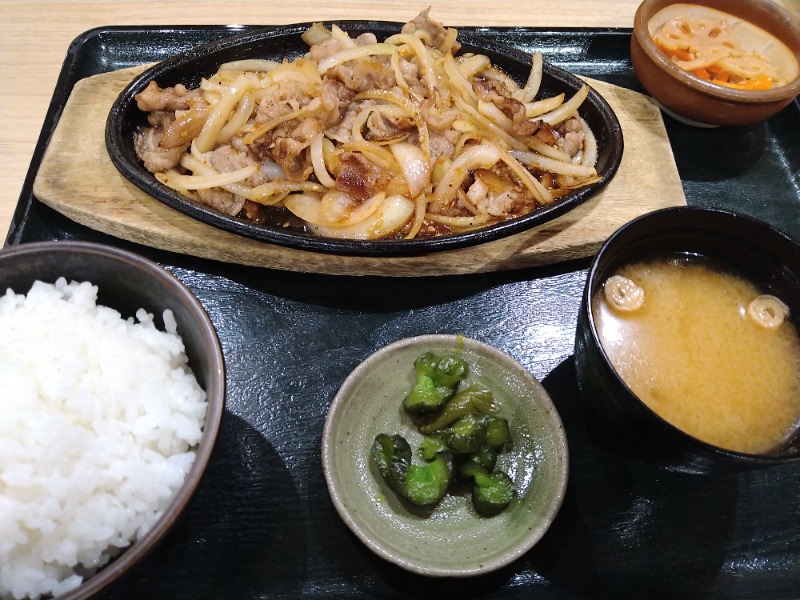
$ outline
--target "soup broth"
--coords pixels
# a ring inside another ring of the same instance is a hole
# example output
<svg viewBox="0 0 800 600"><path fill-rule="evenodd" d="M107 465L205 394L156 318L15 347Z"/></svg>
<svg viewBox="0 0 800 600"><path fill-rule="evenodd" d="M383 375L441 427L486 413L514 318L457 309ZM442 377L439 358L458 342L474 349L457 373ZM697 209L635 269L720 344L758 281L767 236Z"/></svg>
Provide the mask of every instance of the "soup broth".
<svg viewBox="0 0 800 600"><path fill-rule="evenodd" d="M777 326L758 325L747 313L748 305L764 293L751 282L708 260L686 255L673 255L624 266L615 273L631 281L643 291L644 301L632 309L610 303L601 287L593 298L592 307L601 343L618 373L636 395L665 420L693 436L714 445L739 452L762 453L781 445L796 428L800 419L800 341L796 327L786 318Z"/></svg>

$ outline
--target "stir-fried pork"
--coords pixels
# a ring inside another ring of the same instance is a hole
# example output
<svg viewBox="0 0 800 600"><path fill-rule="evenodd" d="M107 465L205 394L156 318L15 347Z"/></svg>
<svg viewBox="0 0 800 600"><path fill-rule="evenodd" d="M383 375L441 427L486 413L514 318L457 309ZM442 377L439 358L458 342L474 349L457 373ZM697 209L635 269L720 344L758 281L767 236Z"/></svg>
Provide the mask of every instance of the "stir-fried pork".
<svg viewBox="0 0 800 600"><path fill-rule="evenodd" d="M314 24L302 37L310 47L307 55L290 62L257 61L257 66L227 65L192 91L181 85L162 88L153 80L136 97L138 107L147 114L148 123L135 134L134 147L145 168L169 186L227 214L258 220L259 205L284 205L306 222L316 225L327 222L321 208L311 220L300 215L322 202L328 192L347 195L342 206L366 219L385 198L387 208L391 201L405 236L435 235L524 215L566 193L558 190L583 185L597 177L584 151L589 132L577 114L539 115L528 102L533 97L479 55L458 56L457 31L444 28L424 11L402 27L401 34L380 43L372 32L351 37L340 28ZM543 163L536 160L543 142L555 149ZM342 213L327 231L354 224ZM367 235L379 225L374 223L358 235ZM217 177L218 186L209 185Z"/></svg>

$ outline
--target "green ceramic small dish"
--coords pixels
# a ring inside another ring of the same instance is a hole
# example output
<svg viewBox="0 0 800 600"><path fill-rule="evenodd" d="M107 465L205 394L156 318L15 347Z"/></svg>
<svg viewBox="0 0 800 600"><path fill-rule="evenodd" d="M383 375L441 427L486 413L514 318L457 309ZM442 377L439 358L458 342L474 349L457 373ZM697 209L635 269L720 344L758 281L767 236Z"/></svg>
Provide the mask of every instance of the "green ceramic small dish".
<svg viewBox="0 0 800 600"><path fill-rule="evenodd" d="M456 335L426 335L398 341L372 354L347 377L332 403L325 422L322 441L323 468L333 503L346 524L366 546L383 558L413 572L430 576L453 577L473 576L498 569L523 555L541 539L560 509L568 479L568 450L562 422L546 391L537 380L510 356L482 342ZM414 383L413 361L426 351L462 356L470 366L469 380L477 379L489 387L500 406L499 414L510 421L512 445L500 455L497 467L509 473L519 496L505 511L493 517L481 517L473 509L469 495L447 495L434 509L417 508L401 500L380 476L369 454L375 437L378 433L402 434L415 450L422 438L400 403Z"/></svg>

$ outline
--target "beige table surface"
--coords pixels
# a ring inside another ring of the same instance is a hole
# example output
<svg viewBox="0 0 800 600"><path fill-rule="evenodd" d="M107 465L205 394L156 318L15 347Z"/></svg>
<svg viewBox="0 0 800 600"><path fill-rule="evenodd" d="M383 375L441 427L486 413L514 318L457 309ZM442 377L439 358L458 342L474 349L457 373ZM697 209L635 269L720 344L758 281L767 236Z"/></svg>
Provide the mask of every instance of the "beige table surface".
<svg viewBox="0 0 800 600"><path fill-rule="evenodd" d="M80 34L94 27L116 25L282 24L315 20L370 19L404 22L429 5L433 17L449 26L542 26L630 27L639 0L504 0L500 2L481 0L431 0L416 2L405 0L315 0L293 1L258 0L246 1L222 0L105 0L97 2L78 0L57 2L42 0L0 0L0 230L5 238L60 70L69 45ZM800 0L778 0L797 9Z"/></svg>

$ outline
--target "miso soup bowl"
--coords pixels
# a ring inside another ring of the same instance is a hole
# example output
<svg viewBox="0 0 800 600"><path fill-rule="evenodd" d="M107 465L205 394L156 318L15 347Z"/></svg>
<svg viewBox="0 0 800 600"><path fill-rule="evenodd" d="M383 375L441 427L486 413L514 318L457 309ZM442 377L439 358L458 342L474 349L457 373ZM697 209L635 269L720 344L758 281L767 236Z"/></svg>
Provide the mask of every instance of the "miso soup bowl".
<svg viewBox="0 0 800 600"><path fill-rule="evenodd" d="M587 418L597 440L625 453L631 453L669 468L694 472L724 471L773 465L800 460L800 431L796 430L785 444L766 454L746 454L716 447L691 436L664 420L637 397L617 372L601 343L591 305L592 296L618 268L652 254L681 253L703 256L726 263L758 286L783 300L790 308L790 321L797 326L800 313L800 246L790 238L764 223L749 217L727 211L689 207L677 207L652 212L628 223L614 233L603 245L590 266L579 312L575 348L575 361L579 387L587 409Z"/></svg>
<svg viewBox="0 0 800 600"><path fill-rule="evenodd" d="M634 18L631 46L631 59L637 78L650 95L671 116L685 123L696 126L739 126L761 121L775 114L791 103L800 92L800 19L771 0L644 0L639 6ZM665 22L677 16L696 16L706 18L709 10L725 12L733 18L728 21L741 20L751 24L781 41L789 52L777 52L775 46L761 36L749 36L747 40L740 39L747 50L755 50L773 62L783 66L789 78L785 85L762 91L734 89L708 82L679 67L657 47L652 38L653 33Z"/></svg>

